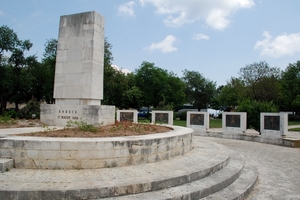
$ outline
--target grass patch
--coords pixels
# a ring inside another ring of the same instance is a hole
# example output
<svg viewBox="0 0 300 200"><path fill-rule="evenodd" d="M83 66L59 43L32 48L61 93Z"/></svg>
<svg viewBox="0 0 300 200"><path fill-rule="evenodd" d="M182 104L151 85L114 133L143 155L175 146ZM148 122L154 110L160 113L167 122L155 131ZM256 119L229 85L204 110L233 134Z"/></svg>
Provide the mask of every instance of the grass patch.
<svg viewBox="0 0 300 200"><path fill-rule="evenodd" d="M209 128L222 128L222 119L210 119L210 123Z"/></svg>
<svg viewBox="0 0 300 200"><path fill-rule="evenodd" d="M294 125L300 125L300 121L288 121L288 124L289 126Z"/></svg>
<svg viewBox="0 0 300 200"><path fill-rule="evenodd" d="M298 128L292 128L288 129L288 131L299 132L300 132L300 127Z"/></svg>
<svg viewBox="0 0 300 200"><path fill-rule="evenodd" d="M210 127L208 128L222 128L222 119L210 119ZM173 125L178 126L186 127L186 121L184 120L173 120ZM139 119L138 122L141 123L151 123L150 120L146 119Z"/></svg>
<svg viewBox="0 0 300 200"><path fill-rule="evenodd" d="M186 121L184 120L173 120L173 125L178 126L186 127Z"/></svg>
<svg viewBox="0 0 300 200"><path fill-rule="evenodd" d="M10 117L12 116L4 115L2 116L0 116L0 125L11 125L16 124L16 121L12 118Z"/></svg>

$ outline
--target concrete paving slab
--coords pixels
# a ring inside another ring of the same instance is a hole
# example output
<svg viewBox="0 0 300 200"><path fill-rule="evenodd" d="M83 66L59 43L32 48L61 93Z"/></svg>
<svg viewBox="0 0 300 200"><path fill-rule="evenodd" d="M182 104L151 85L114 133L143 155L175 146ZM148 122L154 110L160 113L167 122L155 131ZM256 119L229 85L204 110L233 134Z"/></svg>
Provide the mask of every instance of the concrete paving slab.
<svg viewBox="0 0 300 200"><path fill-rule="evenodd" d="M246 200L300 200L300 148L291 148L280 146L266 144L262 143L250 142L238 140L225 139L210 137L205 137L205 139L214 142L218 142L237 152L244 157L247 163L257 167L259 176L258 182L254 189Z"/></svg>

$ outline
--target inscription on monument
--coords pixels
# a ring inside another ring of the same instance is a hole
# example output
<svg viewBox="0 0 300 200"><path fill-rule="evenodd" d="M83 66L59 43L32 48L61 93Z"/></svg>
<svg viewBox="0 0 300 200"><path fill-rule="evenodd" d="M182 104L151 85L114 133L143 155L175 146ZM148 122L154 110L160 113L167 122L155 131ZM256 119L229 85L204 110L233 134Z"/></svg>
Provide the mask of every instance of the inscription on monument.
<svg viewBox="0 0 300 200"><path fill-rule="evenodd" d="M76 117L77 113L77 110L58 110L58 113L61 114L56 117L59 119L64 119L73 120L77 120L79 119L77 115Z"/></svg>
<svg viewBox="0 0 300 200"><path fill-rule="evenodd" d="M155 113L155 123L168 124L168 113Z"/></svg>
<svg viewBox="0 0 300 200"><path fill-rule="evenodd" d="M129 121L133 122L134 114L133 112L120 112L120 121Z"/></svg>
<svg viewBox="0 0 300 200"><path fill-rule="evenodd" d="M226 115L226 127L239 127L241 126L240 122L241 124L240 119L240 115Z"/></svg>
<svg viewBox="0 0 300 200"><path fill-rule="evenodd" d="M270 130L275 130L279 131L280 129L280 116L264 116L264 128Z"/></svg>
<svg viewBox="0 0 300 200"><path fill-rule="evenodd" d="M204 114L190 114L190 125L202 125L203 127L204 123Z"/></svg>

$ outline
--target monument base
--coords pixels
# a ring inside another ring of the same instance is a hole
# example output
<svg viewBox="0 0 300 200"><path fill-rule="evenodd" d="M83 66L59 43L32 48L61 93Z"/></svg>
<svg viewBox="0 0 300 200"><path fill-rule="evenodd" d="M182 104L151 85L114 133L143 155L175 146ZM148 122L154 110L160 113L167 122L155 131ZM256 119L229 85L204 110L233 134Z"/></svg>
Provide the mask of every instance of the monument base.
<svg viewBox="0 0 300 200"><path fill-rule="evenodd" d="M45 124L51 126L66 126L69 121L83 121L89 124L96 124L107 125L115 123L115 106L99 105L75 105L45 104L41 104L40 109L40 121Z"/></svg>

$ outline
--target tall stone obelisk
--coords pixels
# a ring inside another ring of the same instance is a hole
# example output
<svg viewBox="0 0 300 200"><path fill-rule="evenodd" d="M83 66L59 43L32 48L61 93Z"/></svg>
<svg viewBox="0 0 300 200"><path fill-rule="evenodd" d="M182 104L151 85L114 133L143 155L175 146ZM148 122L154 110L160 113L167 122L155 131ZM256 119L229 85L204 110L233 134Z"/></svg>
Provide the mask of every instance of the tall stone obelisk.
<svg viewBox="0 0 300 200"><path fill-rule="evenodd" d="M104 124L110 124L114 123L115 111L115 107L100 105L103 98L103 82L104 48L104 18L99 14L95 11L63 16L60 17L60 23L55 72L54 91L55 104L41 104L41 121L48 125L66 125L69 120L77 121L81 120L91 124L99 123Z"/></svg>

